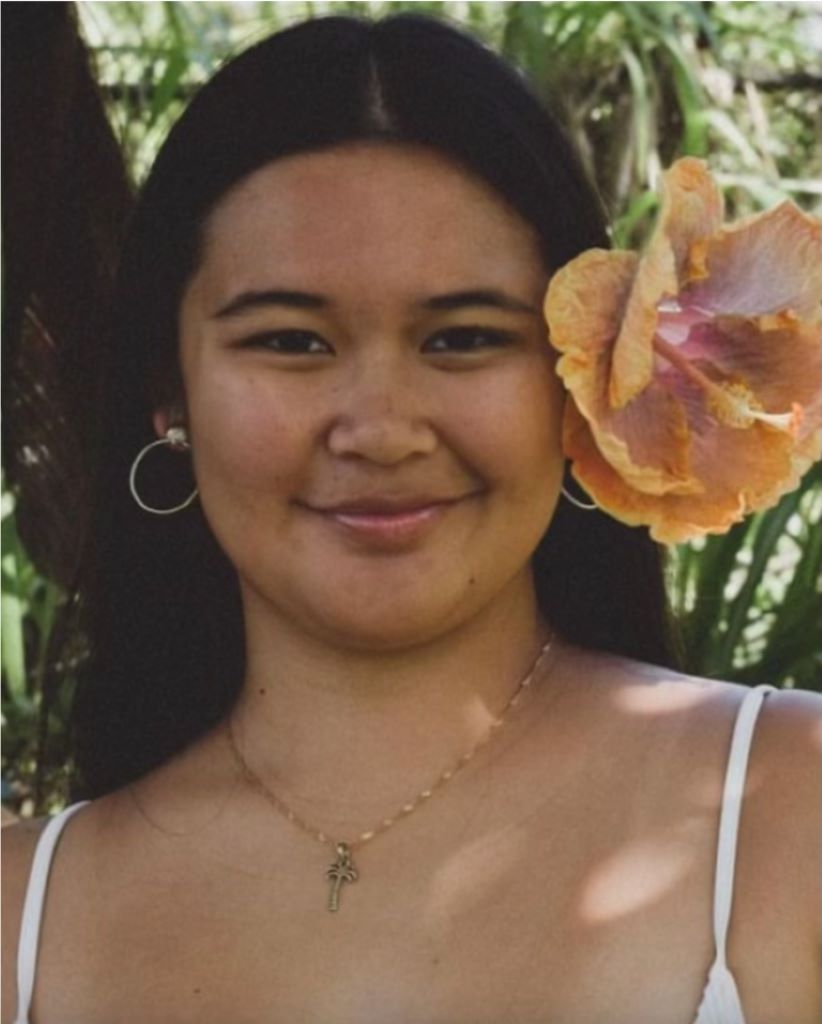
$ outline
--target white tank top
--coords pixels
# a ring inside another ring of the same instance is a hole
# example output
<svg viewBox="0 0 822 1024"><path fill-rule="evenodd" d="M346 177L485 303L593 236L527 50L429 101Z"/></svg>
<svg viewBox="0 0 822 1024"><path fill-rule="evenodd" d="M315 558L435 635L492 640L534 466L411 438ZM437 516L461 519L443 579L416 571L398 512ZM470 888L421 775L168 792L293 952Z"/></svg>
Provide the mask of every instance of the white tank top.
<svg viewBox="0 0 822 1024"><path fill-rule="evenodd" d="M751 689L745 696L739 708L732 737L721 806L714 888L713 925L716 957L709 971L701 1002L693 1024L746 1024L736 984L726 962L726 941L731 909L738 829L749 754L755 723L764 697L776 687L762 685ZM17 960L18 1009L14 1024L30 1024L29 1010L33 993L41 920L49 873L54 851L66 822L89 801L83 801L70 806L55 816L41 833L33 860L23 910Z"/></svg>

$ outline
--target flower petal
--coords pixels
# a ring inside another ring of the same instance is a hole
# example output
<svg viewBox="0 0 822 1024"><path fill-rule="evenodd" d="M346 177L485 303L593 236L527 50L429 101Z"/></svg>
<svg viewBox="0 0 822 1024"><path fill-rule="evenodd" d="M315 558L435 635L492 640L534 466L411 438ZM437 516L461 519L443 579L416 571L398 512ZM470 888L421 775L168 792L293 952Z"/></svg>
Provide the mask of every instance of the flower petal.
<svg viewBox="0 0 822 1024"><path fill-rule="evenodd" d="M680 295L680 304L713 313L748 317L779 313L788 310L800 318L816 317L822 291L822 261L820 257L820 223L787 200L773 209L723 228L697 245L704 261L706 277L687 288Z"/></svg>
<svg viewBox="0 0 822 1024"><path fill-rule="evenodd" d="M585 367L598 352L608 354L617 335L639 260L635 253L591 248L571 261L554 274L549 284L544 306L545 317L549 327L551 344L560 352L568 355L567 364L578 363Z"/></svg>
<svg viewBox="0 0 822 1024"><path fill-rule="evenodd" d="M700 493L705 489L692 471L690 452L690 431L684 408L673 393L653 383L622 410L607 410L587 418L600 452L631 487L648 494L685 493Z"/></svg>
<svg viewBox="0 0 822 1024"><path fill-rule="evenodd" d="M653 493L675 490L700 490L700 486L688 470L687 427L683 413L662 389L650 388L624 409L613 410L607 400L611 350L639 260L634 253L590 250L561 269L550 282L545 308L553 346L563 353L557 364L557 371L594 432L603 453L634 485Z"/></svg>
<svg viewBox="0 0 822 1024"><path fill-rule="evenodd" d="M566 405L563 442L567 456L573 461L573 476L603 510L622 522L632 526L650 525L651 537L661 543L680 543L693 537L712 532L723 533L744 516L744 502L730 494L723 495L721 500L707 502L700 496L662 496L644 493L629 486L618 472L601 454L586 421L570 401Z"/></svg>
<svg viewBox="0 0 822 1024"><path fill-rule="evenodd" d="M621 470L605 458L588 422L570 399L565 410L563 442L575 478L602 510L628 525L649 525L652 538L661 543L680 543L708 533L723 533L750 512L771 506L784 494L796 487L809 462L794 463L795 450L788 435L759 425L747 431L722 428L727 434L718 442L714 430L704 435L695 428L692 449L695 477L702 485L701 493L650 493L640 490L627 481ZM692 412L688 418L698 426L705 417ZM697 404L703 399L700 393L692 396ZM722 450L722 459L717 458L717 449Z"/></svg>
<svg viewBox="0 0 822 1024"><path fill-rule="evenodd" d="M648 525L655 540L673 544L707 533L723 533L749 512L768 507L795 486L822 449L822 399L819 334L822 287L818 223L789 204L721 229L722 200L703 163L684 159L666 175L660 221L644 256L599 250L584 252L554 276L544 304L551 340L561 354L556 367L569 392L562 437L574 476L603 510L629 525Z"/></svg>
<svg viewBox="0 0 822 1024"><path fill-rule="evenodd" d="M692 246L715 232L721 225L723 206L722 197L704 162L693 158L686 158L676 162L663 177L663 193L659 221L638 268L614 350L612 372L609 388L609 400L614 407L621 408L649 383L653 370L652 340L657 328L657 306L663 299L679 294L681 283L704 276L704 267L691 261Z"/></svg>
<svg viewBox="0 0 822 1024"><path fill-rule="evenodd" d="M701 324L691 331L687 341L678 347L679 354L717 381L730 385L740 385L750 393L763 413L773 415L787 414L797 405L803 414L795 436L800 445L819 430L822 417L822 355L818 325L802 323L791 317L750 319L726 316L716 318L713 322Z"/></svg>

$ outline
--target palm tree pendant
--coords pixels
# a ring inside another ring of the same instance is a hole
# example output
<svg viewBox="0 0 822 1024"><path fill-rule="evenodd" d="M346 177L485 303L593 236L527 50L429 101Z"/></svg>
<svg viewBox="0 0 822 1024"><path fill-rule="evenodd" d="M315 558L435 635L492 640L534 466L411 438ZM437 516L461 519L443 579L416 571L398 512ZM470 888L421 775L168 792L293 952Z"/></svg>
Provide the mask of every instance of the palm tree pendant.
<svg viewBox="0 0 822 1024"><path fill-rule="evenodd" d="M347 843L341 842L336 845L337 858L333 864L328 867L326 874L331 883L328 906L328 910L332 912L338 911L341 886L345 882L355 882L358 878L358 872L351 859L351 852Z"/></svg>

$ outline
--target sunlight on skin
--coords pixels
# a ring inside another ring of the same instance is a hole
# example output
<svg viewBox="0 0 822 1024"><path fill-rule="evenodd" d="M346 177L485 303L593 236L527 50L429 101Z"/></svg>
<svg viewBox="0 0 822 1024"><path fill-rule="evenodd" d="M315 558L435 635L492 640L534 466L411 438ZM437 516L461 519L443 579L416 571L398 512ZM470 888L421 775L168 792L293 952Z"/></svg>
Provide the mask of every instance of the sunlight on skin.
<svg viewBox="0 0 822 1024"><path fill-rule="evenodd" d="M475 904L478 890L487 893L498 883L502 885L501 898L505 897L512 874L518 871L527 853L529 840L526 830L517 826L509 826L459 848L435 874L428 895L427 905L423 910L423 920L427 928L456 918L462 910Z"/></svg>
<svg viewBox="0 0 822 1024"><path fill-rule="evenodd" d="M687 713L717 700L718 694L715 683L709 680L691 680L684 686L680 677L660 680L656 677L658 668L648 669L649 685L634 685L615 688L606 695L614 714L638 717L646 719ZM693 778L685 795L693 813L705 812L718 814L724 781L724 760L715 774L708 773L700 779ZM750 765L747 780L747 792L757 788L760 782L754 765ZM731 739L732 719L728 717L728 734L726 744L717 746L717 757L725 758ZM639 666L636 674L641 677L644 670Z"/></svg>
<svg viewBox="0 0 822 1024"><path fill-rule="evenodd" d="M599 927L630 915L636 915L672 896L694 872L701 870L703 858L713 859L724 780L723 770L698 772L685 785L684 800L669 821L665 812L632 835L626 833L608 853L594 861L579 879L579 890L574 898L575 916L584 928ZM430 891L426 913L429 924L451 919L472 905L479 887L491 891L496 884L503 894L526 858L530 840L526 829L510 826L463 845L435 874ZM676 677L653 684L615 688L609 696L615 715L642 717L685 714L717 699L715 685L709 681L686 686ZM752 764L746 787L746 800L764 781Z"/></svg>
<svg viewBox="0 0 822 1024"><path fill-rule="evenodd" d="M680 884L694 867L694 852L692 844L685 835L678 837L676 831L687 832L686 826L675 830L667 830L656 835L627 843L601 862L590 875L581 893L579 908L581 919L587 925L600 924L641 911L646 905L663 899Z"/></svg>
<svg viewBox="0 0 822 1024"><path fill-rule="evenodd" d="M646 716L658 716L693 710L701 704L717 699L715 685L711 680L691 680L686 687L679 681L675 679L668 681L662 681L650 687L645 686L621 688L613 694L614 707L630 714ZM724 782L725 760L721 761L721 770L712 777L708 774L701 783L695 779L688 788L686 796L693 810L719 814ZM757 766L756 759L752 757L746 776L745 800L749 802L765 780L763 769ZM732 735L733 723L729 716L727 743L717 747L717 757L726 758L729 751Z"/></svg>
<svg viewBox="0 0 822 1024"><path fill-rule="evenodd" d="M654 686L635 686L620 688L613 694L613 702L619 710L630 714L649 715L671 714L692 709L716 695L711 683L683 685L681 681L673 679L669 681L654 682Z"/></svg>
<svg viewBox="0 0 822 1024"><path fill-rule="evenodd" d="M576 917L584 927L598 926L627 915L639 913L648 905L666 898L694 868L693 840L688 837L691 830L687 823L644 838L624 843L611 855L601 860L584 881L577 899ZM499 883L503 899L512 875L519 871L527 854L527 837L523 829L507 828L462 848L436 873L429 893L428 906L424 912L426 924L430 926L453 919L464 909L473 905L480 888L486 893Z"/></svg>

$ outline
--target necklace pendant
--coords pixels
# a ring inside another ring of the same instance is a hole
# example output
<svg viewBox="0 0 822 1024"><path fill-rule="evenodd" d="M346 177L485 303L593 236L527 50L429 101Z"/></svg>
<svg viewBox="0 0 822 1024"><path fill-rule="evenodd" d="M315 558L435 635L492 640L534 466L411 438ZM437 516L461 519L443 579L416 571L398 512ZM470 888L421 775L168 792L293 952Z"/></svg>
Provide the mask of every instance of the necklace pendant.
<svg viewBox="0 0 822 1024"><path fill-rule="evenodd" d="M335 912L339 910L340 891L343 883L355 882L358 878L358 872L351 858L351 851L347 843L341 842L336 845L336 860L326 869L326 876L330 883L328 907L329 912Z"/></svg>

